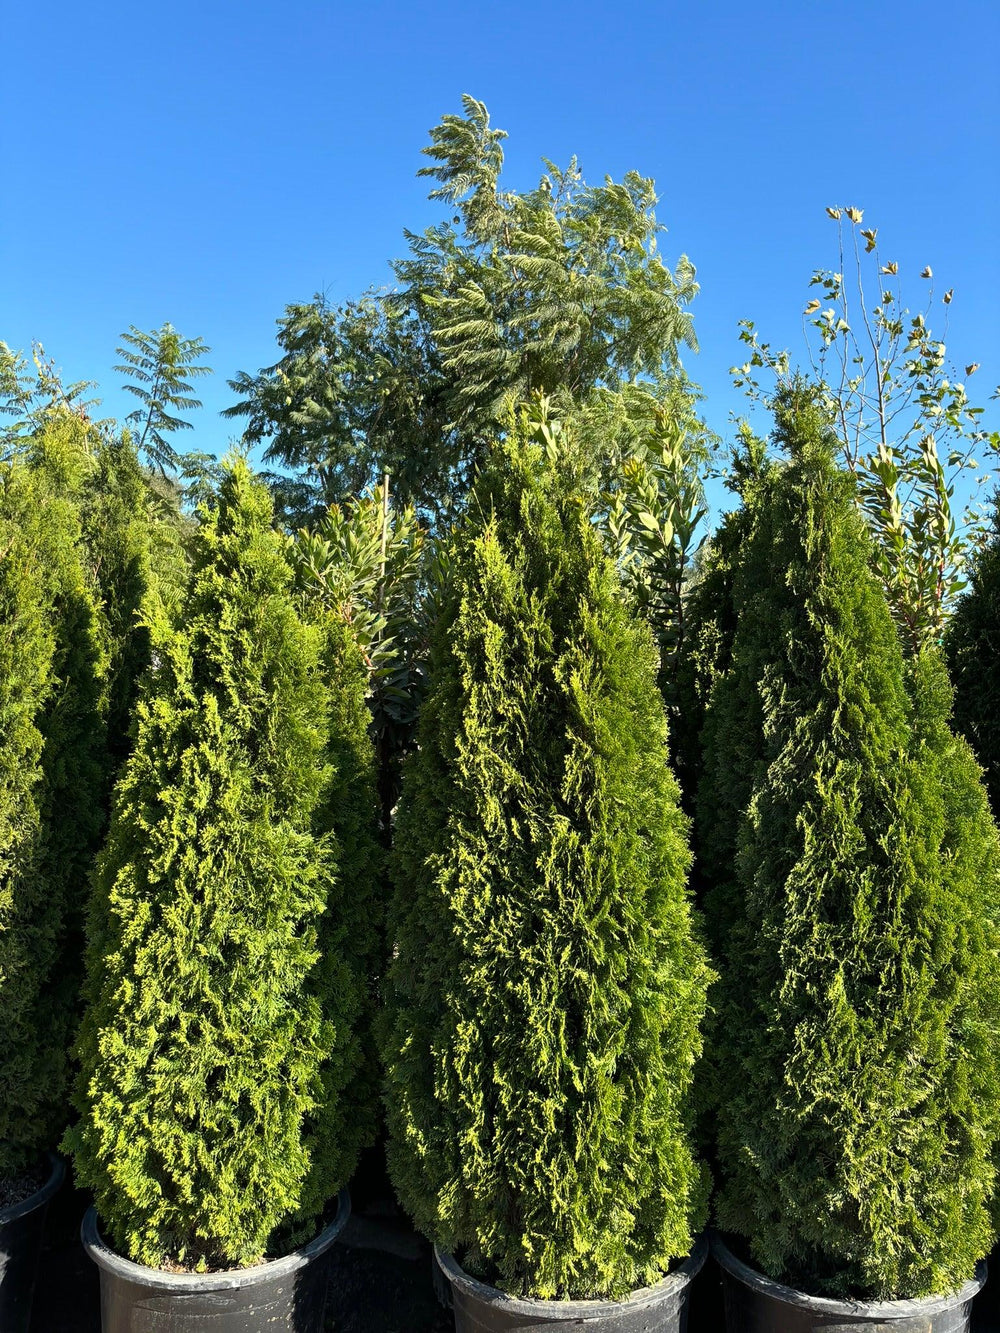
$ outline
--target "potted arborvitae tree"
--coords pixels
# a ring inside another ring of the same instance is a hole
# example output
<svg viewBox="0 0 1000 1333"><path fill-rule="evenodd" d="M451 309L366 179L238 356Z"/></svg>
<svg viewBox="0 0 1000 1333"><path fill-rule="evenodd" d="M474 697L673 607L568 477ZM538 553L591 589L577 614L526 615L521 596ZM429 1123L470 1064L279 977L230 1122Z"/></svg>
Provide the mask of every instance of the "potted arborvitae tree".
<svg viewBox="0 0 1000 1333"><path fill-rule="evenodd" d="M985 771L985 779L995 817L1000 818L1000 497L998 493L990 540L972 561L967 590L960 599L948 628L945 641L949 669L955 692L955 724L968 740Z"/></svg>
<svg viewBox="0 0 1000 1333"><path fill-rule="evenodd" d="M533 443L538 423L526 413L475 488L468 517L455 537L446 592L432 642L428 692L405 776L397 827L385 1038L390 1172L403 1204L438 1248L438 1262L452 1285L457 1329L504 1329L580 1320L597 1329L682 1328L688 1285L704 1254L696 1239L705 1214L707 1175L691 1149L688 1095L710 975L687 897L687 825L667 758L666 727L651 633L625 608L616 573L570 479L569 453Z"/></svg>
<svg viewBox="0 0 1000 1333"><path fill-rule="evenodd" d="M46 476L22 457L0 465L0 1013L0 1327L13 1333L28 1327L35 1269L47 1204L62 1178L63 1166L52 1154L69 1119L69 1051L77 1007L72 960L66 958L66 937L85 894L86 860L100 826L100 654L95 634L93 605L79 558L80 529L73 507L50 488Z"/></svg>
<svg viewBox="0 0 1000 1333"><path fill-rule="evenodd" d="M330 786L326 692L319 676L320 635L297 615L283 540L271 525L271 501L242 458L228 461L215 508L204 516L194 543L192 576L179 626L150 604L154 659L139 696L135 745L117 788L109 838L98 865L89 923L87 1000L80 1040L79 1124L68 1137L79 1181L93 1189L97 1208L84 1222L85 1243L101 1269L106 1327L131 1327L134 1310L154 1308L190 1327L209 1313L219 1333L285 1324L310 1333L323 1327L325 1256L347 1217L347 1193L341 1193L335 1218L302 1248L283 1254L342 1186L351 1165L334 1140L355 1135L325 1102L344 1082L335 1069L351 1057L352 972L319 968L321 921L352 888L337 881L333 841L317 833L318 812ZM309 1176L313 1163L333 1161L341 1174L319 1189Z"/></svg>
<svg viewBox="0 0 1000 1333"><path fill-rule="evenodd" d="M730 664L715 684L708 711L700 843L715 836L732 849L727 886L718 860L708 906L723 968L711 1059L717 1085L718 1221L730 1238L716 1250L726 1275L732 1329L890 1328L963 1329L992 1235L989 1211L999 1107L998 842L975 762L946 726L951 697L940 662L930 655L906 666L885 598L870 570L870 540L852 498L853 481L835 468L833 433L807 387L796 384L778 399L776 437L789 459L762 475L731 582L735 625Z"/></svg>

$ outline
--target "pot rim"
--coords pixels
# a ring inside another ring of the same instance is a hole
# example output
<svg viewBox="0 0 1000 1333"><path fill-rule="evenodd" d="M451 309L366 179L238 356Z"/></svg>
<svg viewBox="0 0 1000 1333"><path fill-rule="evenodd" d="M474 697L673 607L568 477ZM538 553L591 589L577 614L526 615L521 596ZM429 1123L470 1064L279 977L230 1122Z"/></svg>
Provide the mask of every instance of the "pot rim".
<svg viewBox="0 0 1000 1333"><path fill-rule="evenodd" d="M152 1289L182 1293L200 1293L249 1287L289 1276L329 1250L347 1223L351 1209L349 1192L344 1188L337 1195L337 1211L333 1221L308 1243L288 1255L250 1267L204 1273L170 1273L134 1262L113 1250L101 1236L96 1208L90 1207L81 1222L81 1241L90 1258L103 1270L117 1278Z"/></svg>
<svg viewBox="0 0 1000 1333"><path fill-rule="evenodd" d="M711 1238L712 1255L726 1272L753 1290L789 1305L835 1316L861 1316L872 1319L901 1319L944 1312L973 1299L985 1284L987 1275L986 1259L977 1261L974 1277L954 1292L915 1298L873 1302L854 1300L842 1300L805 1293L778 1282L755 1270L734 1255L717 1232L713 1232Z"/></svg>
<svg viewBox="0 0 1000 1333"><path fill-rule="evenodd" d="M650 1287L637 1289L621 1300L588 1300L576 1301L523 1297L517 1297L480 1281L466 1273L451 1254L445 1253L435 1246L434 1252L437 1265L451 1284L483 1303L503 1306L505 1312L518 1316L532 1316L538 1319L548 1318L590 1320L601 1318L617 1312L631 1312L656 1306L686 1286L698 1273L704 1265L709 1249L707 1237L702 1233L697 1239L690 1253L678 1268Z"/></svg>
<svg viewBox="0 0 1000 1333"><path fill-rule="evenodd" d="M50 1174L45 1184L38 1190L27 1198L0 1211L0 1226L5 1226L17 1221L29 1213L48 1204L63 1182L66 1169L64 1160L55 1153L47 1152L47 1156L51 1165Z"/></svg>

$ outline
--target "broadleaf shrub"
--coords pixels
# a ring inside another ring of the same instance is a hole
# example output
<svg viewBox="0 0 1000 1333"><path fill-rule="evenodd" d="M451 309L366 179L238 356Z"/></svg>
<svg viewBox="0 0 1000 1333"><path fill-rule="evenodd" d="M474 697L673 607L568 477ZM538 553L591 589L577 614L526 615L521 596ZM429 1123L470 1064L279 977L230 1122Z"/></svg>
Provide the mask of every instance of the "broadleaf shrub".
<svg viewBox="0 0 1000 1333"><path fill-rule="evenodd" d="M418 725L417 748L405 771L398 821L385 1032L390 1170L399 1195L422 1231L459 1256L466 1268L515 1292L548 1297L613 1297L658 1279L676 1257L687 1254L705 1214L707 1175L691 1150L688 1095L710 975L689 905L687 827L667 757L666 721L656 682L657 657L649 629L626 609L617 576L565 470L533 440L527 414L479 482L448 562L449 578L430 652L428 692Z"/></svg>
<svg viewBox="0 0 1000 1333"><path fill-rule="evenodd" d="M734 633L731 664L713 687L705 734L705 777L699 804L702 843L718 834L733 850L727 884L724 859L716 862L708 907L723 966L712 1052L718 1087L719 1221L745 1238L752 1258L766 1273L806 1290L839 1296L899 1298L949 1291L968 1279L993 1240L989 1211L998 1123L998 840L974 762L946 725L951 699L940 661L928 653L907 668L886 599L871 569L870 539L853 498L853 481L834 466L835 438L808 388L800 383L778 396L776 436L789 461L765 474L733 574Z"/></svg>

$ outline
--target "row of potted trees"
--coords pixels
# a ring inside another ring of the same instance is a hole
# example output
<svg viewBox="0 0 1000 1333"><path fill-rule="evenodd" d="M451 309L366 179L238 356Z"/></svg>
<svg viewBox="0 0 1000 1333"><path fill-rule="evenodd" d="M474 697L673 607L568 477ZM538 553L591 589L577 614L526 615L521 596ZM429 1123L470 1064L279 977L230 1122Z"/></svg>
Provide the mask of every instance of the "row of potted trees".
<svg viewBox="0 0 1000 1333"><path fill-rule="evenodd" d="M879 1327L917 1317L958 1329L993 1237L994 1154L1000 1130L1000 844L976 761L950 728L951 687L937 655L905 661L827 425L808 390L795 385L776 401L778 461L751 443L739 461L740 507L726 519L690 601L684 771L700 775L687 818L671 763L651 631L629 608L573 468L573 448L539 444L527 416L494 455L453 538L428 664L429 684L395 822L387 920L364 665L341 615L299 597L266 492L239 458L228 463L215 505L198 527L182 606L166 580L147 589L118 687L128 696L145 662L129 742L109 744L111 635L83 529L54 536L52 496L70 529L83 509L37 460L6 468L0 569L4 820L0 825L2 986L24 1018L4 1033L4 1080L5 1176L27 1180L64 1125L67 1052L81 949L82 873L55 869L56 857L87 857L101 831L98 814L69 842L57 825L96 802L119 761L110 825L89 895L74 1124L63 1141L96 1203L84 1236L102 1271L106 1327L129 1329L153 1310L179 1328L323 1327L324 1254L347 1219L346 1187L362 1146L373 1138L383 1079L391 1179L451 1285L457 1329L683 1329L691 1280L705 1259L712 1181L731 1328ZM89 605L93 651L56 676L52 645L73 618L45 582L67 567ZM53 728L50 701L75 679L74 732ZM45 1191L0 1213L38 1215ZM91 746L100 781L75 765ZM42 1065L15 1082L18 1060ZM44 484L45 505L23 498Z"/></svg>

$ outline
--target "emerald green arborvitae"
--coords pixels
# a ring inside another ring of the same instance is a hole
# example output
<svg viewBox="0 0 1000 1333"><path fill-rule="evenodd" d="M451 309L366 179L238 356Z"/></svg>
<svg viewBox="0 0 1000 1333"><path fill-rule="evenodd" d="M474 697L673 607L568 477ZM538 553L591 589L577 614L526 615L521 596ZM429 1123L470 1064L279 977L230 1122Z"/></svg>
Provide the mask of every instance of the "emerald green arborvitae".
<svg viewBox="0 0 1000 1333"><path fill-rule="evenodd" d="M55 1146L68 1118L69 1047L76 1014L78 971L67 956L67 942L84 901L89 858L99 831L100 661L94 630L94 611L79 559L79 525L72 505L52 490L44 473L21 459L0 468L0 1012L0 1178L34 1166L43 1151Z"/></svg>
<svg viewBox="0 0 1000 1333"><path fill-rule="evenodd" d="M955 691L955 724L970 743L985 772L985 778L994 814L1000 819L1000 498L998 494L992 538L972 563L968 589L959 601L949 626L945 641L949 668Z"/></svg>
<svg viewBox="0 0 1000 1333"><path fill-rule="evenodd" d="M135 745L118 787L108 843L99 861L90 920L87 1011L81 1033L80 1123L69 1137L79 1181L94 1190L101 1220L116 1245L139 1262L157 1266L168 1259L190 1266L244 1265L261 1259L275 1230L300 1214L322 1092L324 1059L336 1060L347 1038L341 1013L351 1007L340 993L325 993L314 981L319 923L330 897L333 857L314 825L328 779L325 694L318 676L319 635L299 621L281 538L271 527L271 501L240 458L227 466L215 511L205 519L196 538L192 582L180 628L150 615L156 658L141 691ZM330 1179L328 1195L344 1182Z"/></svg>
<svg viewBox="0 0 1000 1333"><path fill-rule="evenodd" d="M998 1128L997 836L969 750L948 731L949 690L939 662L929 656L907 668L884 596L870 571L870 541L854 503L851 479L836 470L832 434L807 389L797 386L777 402L778 437L791 461L764 476L732 580L736 625L730 668L715 685L706 726L706 775L699 803L701 838L733 849L728 885L717 858L709 907L722 970L712 1054L718 1089L719 1222L745 1238L753 1261L770 1275L813 1293L886 1299L949 1291L968 1279L993 1240L988 1208L994 1177L991 1154Z"/></svg>
<svg viewBox="0 0 1000 1333"><path fill-rule="evenodd" d="M656 656L650 632L624 608L616 576L583 507L535 445L514 439L498 451L474 492L469 516L456 540L449 587L432 645L429 688L398 814L385 1050L391 1178L418 1227L472 1270L514 1292L544 1297L609 1297L657 1280L676 1257L687 1254L704 1215L707 1176L691 1151L688 1094L710 974L695 931L687 891L687 825L667 758L665 713L656 686Z"/></svg>
<svg viewBox="0 0 1000 1333"><path fill-rule="evenodd" d="M322 637L321 664L329 702L329 734L327 755L334 777L316 813L316 829L334 839L338 872L319 926L319 961L310 979L313 990L338 1017L336 1058L325 1061L322 1069L323 1091L311 1121L311 1165L300 1212L307 1220L320 1213L330 1194L330 1184L345 1184L353 1173L361 1150L374 1142L378 1126L381 1068L372 1030L379 982L385 969L384 902L384 852L379 837L379 815L374 747L369 732L370 713L366 702L368 671L356 641L338 617L324 612L319 620Z"/></svg>

